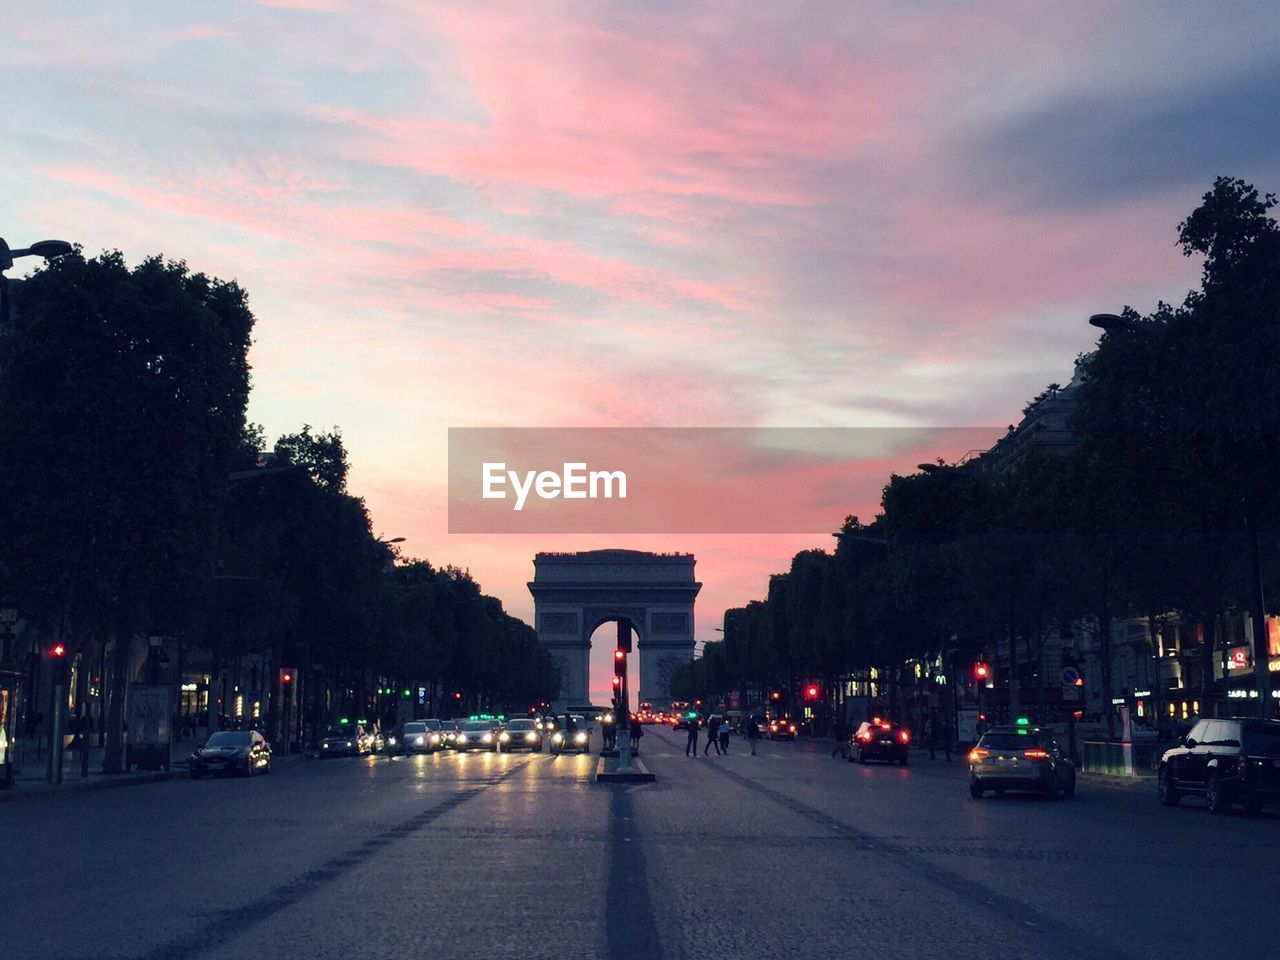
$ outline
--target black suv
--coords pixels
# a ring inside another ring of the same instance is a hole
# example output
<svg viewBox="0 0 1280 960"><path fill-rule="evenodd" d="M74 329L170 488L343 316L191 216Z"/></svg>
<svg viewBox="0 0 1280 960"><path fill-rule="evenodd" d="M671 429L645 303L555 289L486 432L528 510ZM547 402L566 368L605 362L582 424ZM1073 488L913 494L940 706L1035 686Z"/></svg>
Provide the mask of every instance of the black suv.
<svg viewBox="0 0 1280 960"><path fill-rule="evenodd" d="M1235 718L1231 719L1205 719L1198 721L1181 743L1164 754L1158 766L1158 796L1161 804L1175 806L1185 793L1203 794L1210 810L1215 813L1224 813L1236 802L1241 802L1249 813L1257 813L1265 803L1280 803L1280 722Z"/></svg>

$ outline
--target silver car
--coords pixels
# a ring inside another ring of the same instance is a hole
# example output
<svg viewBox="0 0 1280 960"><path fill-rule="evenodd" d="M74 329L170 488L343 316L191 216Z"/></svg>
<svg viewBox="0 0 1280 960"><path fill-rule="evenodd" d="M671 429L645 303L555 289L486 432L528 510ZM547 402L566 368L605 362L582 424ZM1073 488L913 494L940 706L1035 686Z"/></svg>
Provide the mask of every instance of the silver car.
<svg viewBox="0 0 1280 960"><path fill-rule="evenodd" d="M1050 797L1060 794L1069 798L1075 794L1076 774L1074 765L1049 732L1027 725L992 727L983 735L968 755L970 795L979 800L989 788L1000 796L1008 790L1031 790Z"/></svg>

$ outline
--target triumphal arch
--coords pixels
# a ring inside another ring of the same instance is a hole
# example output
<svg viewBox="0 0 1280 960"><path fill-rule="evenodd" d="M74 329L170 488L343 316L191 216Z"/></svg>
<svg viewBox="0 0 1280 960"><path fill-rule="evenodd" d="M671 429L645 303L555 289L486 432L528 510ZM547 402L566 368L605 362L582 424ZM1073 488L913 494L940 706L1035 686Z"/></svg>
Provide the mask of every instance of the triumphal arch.
<svg viewBox="0 0 1280 960"><path fill-rule="evenodd" d="M694 602L702 584L694 580L695 557L691 554L658 554L632 550L610 549L572 553L539 553L534 557L535 576L528 584L535 602L535 623L539 638L562 673L558 708L588 703L590 637L601 624L628 619L638 635L639 677L639 700L649 700L656 709L667 707L671 698L670 681L674 669L694 656Z"/></svg>

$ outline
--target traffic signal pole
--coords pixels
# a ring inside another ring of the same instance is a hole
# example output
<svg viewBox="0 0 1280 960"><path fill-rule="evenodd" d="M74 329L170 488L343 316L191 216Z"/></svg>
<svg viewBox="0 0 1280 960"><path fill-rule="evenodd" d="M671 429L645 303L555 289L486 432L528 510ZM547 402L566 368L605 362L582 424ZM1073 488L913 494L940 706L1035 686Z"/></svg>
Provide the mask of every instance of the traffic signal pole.
<svg viewBox="0 0 1280 960"><path fill-rule="evenodd" d="M619 693L619 708L616 714L618 737L619 763L617 769L619 773L628 774L633 772L632 757L630 743L630 718L627 667L627 655L631 649L631 624L628 618L620 618L617 625L617 644L615 650L615 675L620 676Z"/></svg>

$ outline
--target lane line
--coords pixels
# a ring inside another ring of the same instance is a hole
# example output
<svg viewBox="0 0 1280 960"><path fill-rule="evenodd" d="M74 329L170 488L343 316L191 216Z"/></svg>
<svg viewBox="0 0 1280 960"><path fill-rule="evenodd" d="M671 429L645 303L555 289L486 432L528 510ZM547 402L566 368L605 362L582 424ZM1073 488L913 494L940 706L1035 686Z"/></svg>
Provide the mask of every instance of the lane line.
<svg viewBox="0 0 1280 960"><path fill-rule="evenodd" d="M840 836L832 836L833 841L848 843L865 852L880 856L929 883L970 900L981 907L1001 915L1006 920L1019 924L1034 923L1037 930L1052 936L1055 947L1086 960L1095 960L1100 956L1115 960L1139 960L1133 954L1122 951L1111 941L1067 924L1020 901L906 851L898 844L858 829L788 795L759 783L744 775L720 765L708 765L722 775Z"/></svg>
<svg viewBox="0 0 1280 960"><path fill-rule="evenodd" d="M402 839L442 817L524 769L529 764L523 763L511 767L476 786L459 791L432 808L423 811L395 826L377 833L349 851L332 857L320 866L246 904L218 912L195 929L138 955L138 960L188 960L224 947L265 920L298 903L352 869L364 863L389 844Z"/></svg>

